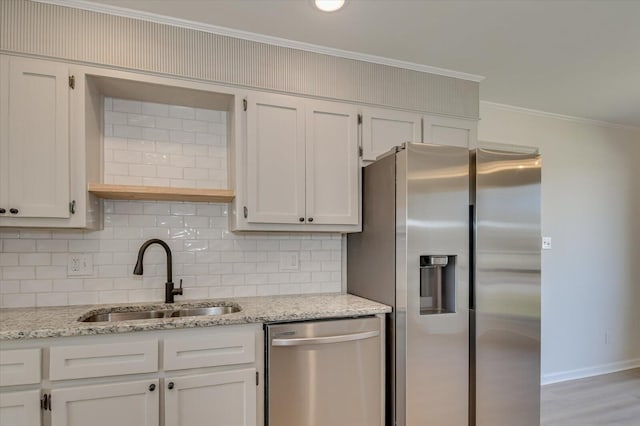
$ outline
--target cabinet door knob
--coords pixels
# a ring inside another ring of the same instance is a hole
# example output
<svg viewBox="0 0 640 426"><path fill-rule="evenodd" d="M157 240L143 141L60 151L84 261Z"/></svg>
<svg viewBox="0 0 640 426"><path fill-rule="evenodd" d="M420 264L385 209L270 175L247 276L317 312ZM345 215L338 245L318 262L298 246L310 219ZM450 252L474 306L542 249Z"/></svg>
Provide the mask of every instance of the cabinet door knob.
<svg viewBox="0 0 640 426"><path fill-rule="evenodd" d="M300 217L299 220L300 222L304 222L304 217Z"/></svg>
<svg viewBox="0 0 640 426"><path fill-rule="evenodd" d="M171 390L173 389L175 385L174 386L174 382L169 382L168 385L168 389Z"/></svg>
<svg viewBox="0 0 640 426"><path fill-rule="evenodd" d="M307 219L309 223L310 222L313 222L313 218L311 217Z"/></svg>
<svg viewBox="0 0 640 426"><path fill-rule="evenodd" d="M4 208L0 208L0 214L2 214L6 213L6 209Z"/></svg>
<svg viewBox="0 0 640 426"><path fill-rule="evenodd" d="M9 210L11 214L18 214L19 212L19 210L15 208L12 208Z"/></svg>
<svg viewBox="0 0 640 426"><path fill-rule="evenodd" d="M149 390L149 391L153 392L155 390L156 386L155 384L150 384L148 388Z"/></svg>

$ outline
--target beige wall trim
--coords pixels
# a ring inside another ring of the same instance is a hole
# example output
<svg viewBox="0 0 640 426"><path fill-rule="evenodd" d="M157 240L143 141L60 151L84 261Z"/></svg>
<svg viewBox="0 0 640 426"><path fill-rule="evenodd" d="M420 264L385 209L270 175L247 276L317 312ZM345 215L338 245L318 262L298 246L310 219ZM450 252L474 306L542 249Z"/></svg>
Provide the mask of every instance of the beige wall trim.
<svg viewBox="0 0 640 426"><path fill-rule="evenodd" d="M521 107L516 106L481 100L480 103L485 106L506 111L517 112L534 116L545 117L567 121L583 124L610 128L634 131L640 131L640 127L590 119L586 118L566 115Z"/></svg>
<svg viewBox="0 0 640 426"><path fill-rule="evenodd" d="M324 54L237 38L165 24L27 0L2 0L0 4L0 50L4 51L169 75L254 88L426 112L470 118L479 118L479 82L472 81Z"/></svg>

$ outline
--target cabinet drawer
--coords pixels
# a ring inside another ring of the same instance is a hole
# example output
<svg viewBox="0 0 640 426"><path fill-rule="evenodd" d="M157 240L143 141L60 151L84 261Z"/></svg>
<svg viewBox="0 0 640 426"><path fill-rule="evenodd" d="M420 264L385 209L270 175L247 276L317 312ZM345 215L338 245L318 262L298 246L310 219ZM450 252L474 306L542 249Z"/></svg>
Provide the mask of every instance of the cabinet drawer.
<svg viewBox="0 0 640 426"><path fill-rule="evenodd" d="M50 380L56 380L111 376L140 373L155 372L158 368L158 340L150 340L149 341L105 344L51 347L50 352Z"/></svg>
<svg viewBox="0 0 640 426"><path fill-rule="evenodd" d="M255 361L255 335L253 330L241 330L235 329L232 331L212 334L207 336L171 339L166 339L164 343L164 370L175 370L236 364L251 363Z"/></svg>
<svg viewBox="0 0 640 426"><path fill-rule="evenodd" d="M30 390L32 391L10 392L0 393L0 425L7 426L40 426L40 390Z"/></svg>
<svg viewBox="0 0 640 426"><path fill-rule="evenodd" d="M41 377L41 351L38 347L32 349L10 350L0 351L0 386L20 385L40 383Z"/></svg>

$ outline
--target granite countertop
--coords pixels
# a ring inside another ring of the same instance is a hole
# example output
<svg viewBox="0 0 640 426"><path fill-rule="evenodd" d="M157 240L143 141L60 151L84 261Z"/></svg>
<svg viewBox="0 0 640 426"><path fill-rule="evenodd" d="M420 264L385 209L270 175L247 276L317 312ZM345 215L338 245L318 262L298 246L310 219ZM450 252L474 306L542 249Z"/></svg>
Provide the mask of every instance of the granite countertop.
<svg viewBox="0 0 640 426"><path fill-rule="evenodd" d="M249 297L186 301L173 304L153 303L139 303L100 305L80 305L76 306L0 309L0 341L37 338L93 335L155 330L187 328L237 324L303 320L359 316L391 312L391 307L349 294L323 294L319 295L304 295ZM77 320L94 313L103 313L113 309L120 311L170 309L186 307L203 307L212 305L239 305L242 311L216 316L207 316L84 323Z"/></svg>

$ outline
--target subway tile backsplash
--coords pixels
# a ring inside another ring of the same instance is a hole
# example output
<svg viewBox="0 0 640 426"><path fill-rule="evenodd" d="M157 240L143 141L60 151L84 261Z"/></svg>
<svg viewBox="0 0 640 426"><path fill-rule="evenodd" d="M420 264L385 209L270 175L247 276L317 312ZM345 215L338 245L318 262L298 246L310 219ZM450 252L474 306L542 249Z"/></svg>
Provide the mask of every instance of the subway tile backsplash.
<svg viewBox="0 0 640 426"><path fill-rule="evenodd" d="M111 98L105 98L104 182L110 184L141 185L202 188L227 188L227 151L226 146L227 112Z"/></svg>
<svg viewBox="0 0 640 426"><path fill-rule="evenodd" d="M154 301L163 301L166 276L166 258L161 247L154 245L147 250L144 261L144 277L132 275L139 247L147 239L160 237L170 245L173 255L173 280L177 285L183 280L184 296L176 296L176 301L192 299L244 296L335 292L341 291L341 235L322 233L232 233L228 231L227 204L172 202L105 201L104 229L100 231L0 230L0 307L21 307ZM187 187L227 188L226 112L109 98L105 98L105 183ZM90 274L77 277L68 271L69 257L84 253L91 261ZM291 265L291 254L299 259L298 265Z"/></svg>
<svg viewBox="0 0 640 426"><path fill-rule="evenodd" d="M234 233L228 232L227 204L120 201L105 201L105 226L103 231L51 231L29 230L14 231L0 230L0 307L44 306L149 301L163 301L166 276L166 260L163 249L156 245L150 247L145 255L143 276L134 276L132 272L140 245L149 238L161 238L170 245L173 255L173 279L176 284L183 278L184 296L176 296L176 300L241 296L335 292L341 291L341 234L311 233ZM93 264L90 276L69 276L67 267L70 254L88 254ZM293 252L300 258L297 270L285 270L280 260Z"/></svg>

